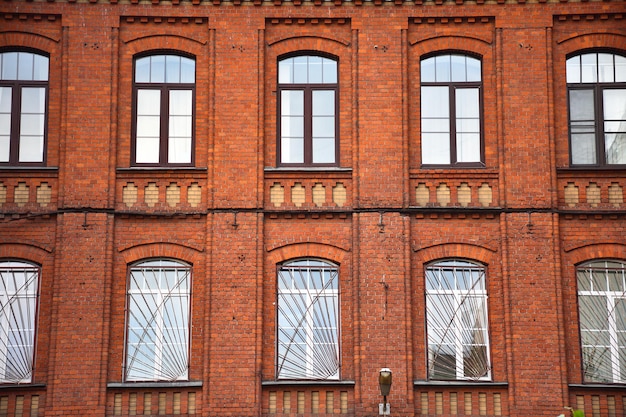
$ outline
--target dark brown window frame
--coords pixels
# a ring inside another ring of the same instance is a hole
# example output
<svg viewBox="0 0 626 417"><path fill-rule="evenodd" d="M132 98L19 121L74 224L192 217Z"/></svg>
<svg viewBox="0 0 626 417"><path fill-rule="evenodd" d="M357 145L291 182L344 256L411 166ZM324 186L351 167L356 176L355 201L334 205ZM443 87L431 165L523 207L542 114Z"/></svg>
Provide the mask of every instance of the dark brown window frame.
<svg viewBox="0 0 626 417"><path fill-rule="evenodd" d="M567 117L568 127L569 165L573 168L601 168L624 169L626 164L608 164L606 159L605 138L605 132L604 125L606 121L604 118L604 112L603 91L613 89L626 89L626 82L576 82L572 83L566 83L567 91ZM575 164L572 159L573 155L572 148L572 127L570 97L570 91L580 90L593 91L594 121L593 119L594 135L594 140L596 155L596 164ZM587 50L580 50L568 55L565 60L579 56L590 54L611 54L626 57L625 51L610 49L589 49ZM615 67L613 67L614 77L615 79Z"/></svg>
<svg viewBox="0 0 626 417"><path fill-rule="evenodd" d="M484 86L482 70L483 68L481 56L463 51L448 50L425 55L420 58L420 66L423 61L427 59L439 56L453 55L462 56L480 61L481 65L481 81L460 81L438 82L425 82L420 79L420 104L422 99L421 91L421 87L448 87L449 101L450 155L450 164L436 164L422 163L420 168L482 168L486 167L485 158L484 117L484 109L483 90ZM479 95L479 115L480 119L479 123L480 129L480 161L474 162L457 162L456 111L456 89L461 89L464 88L477 88ZM423 116L420 114L420 133Z"/></svg>
<svg viewBox="0 0 626 417"><path fill-rule="evenodd" d="M133 62L132 103L131 141L130 166L135 167L161 167L165 168L174 167L195 167L195 156L196 134L195 130L196 120L196 82L192 83L173 83L135 82L136 63L138 59L157 56L173 55L195 60L196 57L176 51L159 51L135 56ZM138 90L159 90L161 95L160 118L159 153L159 162L155 163L140 163L136 162L137 152L137 128ZM190 163L172 163L168 162L169 143L169 92L174 90L183 90L192 92L192 114Z"/></svg>
<svg viewBox="0 0 626 417"><path fill-rule="evenodd" d="M277 146L277 166L282 167L305 168L328 167L336 167L340 166L340 125L339 121L340 117L339 108L340 95L339 86L339 61L338 57L317 52L305 51L294 54L289 54L278 57L277 64L282 60L295 57L309 56L326 58L335 61L337 66L337 83L279 83L277 79L277 98L276 102L277 106ZM335 142L335 163L312 163L313 153L312 147L313 143L312 132L312 96L314 90L334 91L335 95L335 134L334 138ZM304 141L303 158L304 162L300 163L282 163L282 145L281 141L282 133L281 125L282 113L281 109L282 97L282 91L304 91Z"/></svg>
<svg viewBox="0 0 626 417"><path fill-rule="evenodd" d="M12 95L11 100L11 114L10 145L9 162L0 162L0 167L45 167L47 164L48 130L49 108L49 87L50 69L48 66L48 78L46 81L34 80L4 80L0 79L0 87L10 87ZM19 162L19 156L21 107L22 89L31 87L44 88L45 92L44 130L43 135L43 153L41 162ZM50 59L49 54L39 50L25 48L11 49L1 48L0 53L23 52L41 56Z"/></svg>

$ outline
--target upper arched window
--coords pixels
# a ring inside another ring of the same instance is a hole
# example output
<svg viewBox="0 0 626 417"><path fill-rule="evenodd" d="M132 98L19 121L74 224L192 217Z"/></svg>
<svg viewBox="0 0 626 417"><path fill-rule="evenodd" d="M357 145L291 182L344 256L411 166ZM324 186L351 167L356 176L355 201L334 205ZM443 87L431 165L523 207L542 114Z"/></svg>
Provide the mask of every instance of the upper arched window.
<svg viewBox="0 0 626 417"><path fill-rule="evenodd" d="M175 260L162 258L144 261L131 265L129 269L127 311L126 357L124 377L126 381L171 381L188 379L190 335L189 324L191 285L191 266Z"/></svg>
<svg viewBox="0 0 626 417"><path fill-rule="evenodd" d="M589 52L568 57L566 64L569 110L570 163L579 166L605 166L626 165L626 56L607 52Z"/></svg>
<svg viewBox="0 0 626 417"><path fill-rule="evenodd" d="M338 65L335 59L314 55L303 55L281 59L278 64L278 107L279 111L278 124L278 164L284 166L331 166L338 165L339 156L338 135Z"/></svg>
<svg viewBox="0 0 626 417"><path fill-rule="evenodd" d="M131 155L133 165L142 166L192 166L194 159L195 61L187 56L169 55L151 55L135 59L134 90L134 110L133 143Z"/></svg>
<svg viewBox="0 0 626 417"><path fill-rule="evenodd" d="M626 383L626 262L622 260L595 260L579 265L577 269L578 298L583 374L584 382Z"/></svg>
<svg viewBox="0 0 626 417"><path fill-rule="evenodd" d="M46 158L46 137L49 57L37 53L21 51L17 52L0 52L0 165L44 165Z"/></svg>
<svg viewBox="0 0 626 417"><path fill-rule="evenodd" d="M0 383L28 383L32 381L32 373L34 362L38 290L40 273L40 266L25 262L11 260L0 261Z"/></svg>
<svg viewBox="0 0 626 417"><path fill-rule="evenodd" d="M482 265L458 259L451 259L428 264L425 269L427 329L428 347L428 378L435 380L491 380L490 352L488 330L487 295L485 269Z"/></svg>
<svg viewBox="0 0 626 417"><path fill-rule="evenodd" d="M316 259L300 259L277 266L277 368L276 375L278 379L339 379L340 364L339 349L339 284L338 267L331 263Z"/></svg>
<svg viewBox="0 0 626 417"><path fill-rule="evenodd" d="M429 57L421 60L420 70L421 92L421 165L479 166L483 164L482 117L482 94L481 61L475 57L459 54L443 54Z"/></svg>

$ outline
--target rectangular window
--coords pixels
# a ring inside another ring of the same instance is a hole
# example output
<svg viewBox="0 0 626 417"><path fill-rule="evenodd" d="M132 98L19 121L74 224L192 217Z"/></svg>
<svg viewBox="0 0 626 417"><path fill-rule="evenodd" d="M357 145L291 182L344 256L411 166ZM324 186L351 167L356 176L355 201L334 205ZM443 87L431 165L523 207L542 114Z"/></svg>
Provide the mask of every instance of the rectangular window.
<svg viewBox="0 0 626 417"><path fill-rule="evenodd" d="M40 166L45 164L48 81L48 57L28 52L6 52L0 54L0 165L15 165Z"/></svg>
<svg viewBox="0 0 626 417"><path fill-rule="evenodd" d="M173 260L159 259L139 263L132 266L129 271L127 319L126 362L125 381L169 381L184 380L188 379L189 353L189 325L191 270L189 266Z"/></svg>
<svg viewBox="0 0 626 417"><path fill-rule="evenodd" d="M421 60L421 119L422 165L482 166L483 160L481 125L481 86L481 62L477 59L462 55L439 55Z"/></svg>
<svg viewBox="0 0 626 417"><path fill-rule="evenodd" d="M195 60L175 55L156 55L136 59L135 64L135 80L134 84L135 104L135 113L133 157L132 164L138 166L192 166L194 161L194 133Z"/></svg>
<svg viewBox="0 0 626 417"><path fill-rule="evenodd" d="M35 347L35 335L38 291L40 268L28 263L13 261L0 262L0 383L28 383L32 381L32 375Z"/></svg>

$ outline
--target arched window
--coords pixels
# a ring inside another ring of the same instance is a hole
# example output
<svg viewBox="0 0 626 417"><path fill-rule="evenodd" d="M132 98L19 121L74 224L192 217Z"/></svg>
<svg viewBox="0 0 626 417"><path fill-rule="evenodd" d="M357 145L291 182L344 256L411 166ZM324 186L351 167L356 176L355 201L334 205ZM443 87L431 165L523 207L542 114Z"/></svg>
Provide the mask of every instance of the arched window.
<svg viewBox="0 0 626 417"><path fill-rule="evenodd" d="M195 63L193 59L177 55L151 55L135 59L134 90L134 115L132 158L132 164L142 166L191 166L194 161L194 129Z"/></svg>
<svg viewBox="0 0 626 417"><path fill-rule="evenodd" d="M585 382L626 383L626 262L619 260L595 260L583 264L577 267L578 298L580 329L582 349L583 375Z"/></svg>
<svg viewBox="0 0 626 417"><path fill-rule="evenodd" d="M603 166L626 165L626 56L604 52L590 52L573 56L567 59L566 64L569 110L570 160L572 165Z"/></svg>
<svg viewBox="0 0 626 417"><path fill-rule="evenodd" d="M288 166L331 166L338 165L339 148L338 143L338 79L337 60L316 55L303 55L281 59L278 64L278 107L279 111L278 124L278 157L279 165Z"/></svg>
<svg viewBox="0 0 626 417"><path fill-rule="evenodd" d="M458 54L446 54L429 57L421 60L421 145L422 165L456 165L479 166L483 164L482 126L482 97L481 60L469 56Z"/></svg>
<svg viewBox="0 0 626 417"><path fill-rule="evenodd" d="M0 165L44 165L45 161L48 84L49 58L40 54L29 52L1 52L0 57Z"/></svg>
<svg viewBox="0 0 626 417"><path fill-rule="evenodd" d="M136 263L129 268L127 311L126 360L124 377L126 381L153 381L164 380L169 381L184 380L188 379L189 357L189 341L190 337L189 326L191 275L191 267L178 261L167 259L155 259Z"/></svg>
<svg viewBox="0 0 626 417"><path fill-rule="evenodd" d="M278 300L277 305L277 379L311 379L316 380L339 379L340 360L339 355L339 286L338 267L325 261L314 259L303 259L284 263L277 267Z"/></svg>
<svg viewBox="0 0 626 417"><path fill-rule="evenodd" d="M40 267L29 263L11 260L13 261L0 261L0 383L28 383L32 381L32 373L34 360L36 325L38 289L40 273Z"/></svg>
<svg viewBox="0 0 626 417"><path fill-rule="evenodd" d="M425 271L426 287L426 304L428 351L428 378L435 380L491 380L491 373L488 330L487 295L485 273L485 269L482 265L462 260L455 259L436 262L427 266Z"/></svg>

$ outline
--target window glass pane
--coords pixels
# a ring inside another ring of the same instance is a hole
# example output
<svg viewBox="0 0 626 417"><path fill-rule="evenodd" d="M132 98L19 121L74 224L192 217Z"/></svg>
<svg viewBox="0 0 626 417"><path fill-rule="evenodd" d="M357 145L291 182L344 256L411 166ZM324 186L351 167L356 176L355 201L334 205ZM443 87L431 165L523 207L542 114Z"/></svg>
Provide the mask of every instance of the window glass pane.
<svg viewBox="0 0 626 417"><path fill-rule="evenodd" d="M606 160L607 164L626 164L626 132L615 134L605 134L605 146Z"/></svg>
<svg viewBox="0 0 626 417"><path fill-rule="evenodd" d="M159 163L159 137L141 137L137 136L136 143L137 148L136 153L136 163Z"/></svg>
<svg viewBox="0 0 626 417"><path fill-rule="evenodd" d="M334 59L323 58L323 83L330 83L334 84L338 82L337 77L337 63Z"/></svg>
<svg viewBox="0 0 626 417"><path fill-rule="evenodd" d="M284 59L279 62L278 67L278 83L293 83L293 58L287 58L289 59Z"/></svg>
<svg viewBox="0 0 626 417"><path fill-rule="evenodd" d="M480 135L477 133L457 133L457 140L456 144L457 148L457 162L478 162L481 160L480 149Z"/></svg>
<svg viewBox="0 0 626 417"><path fill-rule="evenodd" d="M444 55L435 57L436 73L436 82L451 82L450 65L450 59L451 59L450 55Z"/></svg>
<svg viewBox="0 0 626 417"><path fill-rule="evenodd" d="M593 53L591 54L585 54L581 55L581 62L582 82L585 83L593 82L597 82L597 54Z"/></svg>
<svg viewBox="0 0 626 417"><path fill-rule="evenodd" d="M43 145L44 143L43 136L28 136L20 135L19 152L19 162L43 162Z"/></svg>
<svg viewBox="0 0 626 417"><path fill-rule="evenodd" d="M304 131L304 118L301 116L289 117L291 116L283 116L281 119L281 133L282 137L290 137L303 139Z"/></svg>
<svg viewBox="0 0 626 417"><path fill-rule="evenodd" d="M187 138L191 139L192 123L192 116L170 116L169 121L169 138Z"/></svg>
<svg viewBox="0 0 626 417"><path fill-rule="evenodd" d="M599 53L598 56L598 72L599 82L614 82L614 75L613 54Z"/></svg>
<svg viewBox="0 0 626 417"><path fill-rule="evenodd" d="M150 77L150 83L161 83L165 82L165 56L156 55L150 57L150 67L151 72Z"/></svg>
<svg viewBox="0 0 626 417"><path fill-rule="evenodd" d="M185 57L181 57L181 71L180 69L181 76L180 83L195 83L195 60Z"/></svg>
<svg viewBox="0 0 626 417"><path fill-rule="evenodd" d="M18 58L18 52L8 52L2 54L3 59L2 60L2 80L17 80Z"/></svg>
<svg viewBox="0 0 626 417"><path fill-rule="evenodd" d="M314 137L312 145L313 157L313 163L335 163L335 138L320 138Z"/></svg>
<svg viewBox="0 0 626 417"><path fill-rule="evenodd" d="M148 115L159 116L161 104L160 105L161 93L159 90L147 90L143 89L137 91L137 115Z"/></svg>
<svg viewBox="0 0 626 417"><path fill-rule="evenodd" d="M594 111L594 97L593 90L569 90L570 120L595 120Z"/></svg>
<svg viewBox="0 0 626 417"><path fill-rule="evenodd" d="M571 134L571 144L572 164L596 164L597 160L595 141L595 134Z"/></svg>
<svg viewBox="0 0 626 417"><path fill-rule="evenodd" d="M193 99L193 95L191 90L171 90L170 93L170 103L169 101L170 108L169 110L171 115L187 116L191 117L192 113Z"/></svg>
<svg viewBox="0 0 626 417"><path fill-rule="evenodd" d="M12 105L12 87L0 87L0 114L6 113L10 114Z"/></svg>
<svg viewBox="0 0 626 417"><path fill-rule="evenodd" d="M455 91L456 105L455 109L457 118L479 118L480 116L479 89L475 88L457 88Z"/></svg>
<svg viewBox="0 0 626 417"><path fill-rule="evenodd" d="M34 59L33 54L29 53L21 52L18 55L18 80L33 80L33 63Z"/></svg>
<svg viewBox="0 0 626 417"><path fill-rule="evenodd" d="M450 124L448 118L436 119L426 118L428 119L422 119L422 133L433 133L437 132L444 133L450 133Z"/></svg>
<svg viewBox="0 0 626 417"><path fill-rule="evenodd" d="M323 83L322 70L322 58L317 56L309 56L308 59L308 83Z"/></svg>
<svg viewBox="0 0 626 417"><path fill-rule="evenodd" d="M7 135L0 135L0 162L9 162L10 152L10 137Z"/></svg>
<svg viewBox="0 0 626 417"><path fill-rule="evenodd" d="M168 147L168 163L191 163L191 145L192 141L190 137L170 137Z"/></svg>
<svg viewBox="0 0 626 417"><path fill-rule="evenodd" d="M281 163L304 163L304 138L293 138L281 137Z"/></svg>
<svg viewBox="0 0 626 417"><path fill-rule="evenodd" d="M467 81L466 70L465 56L459 55L451 55L451 80L454 82L463 82Z"/></svg>
<svg viewBox="0 0 626 417"><path fill-rule="evenodd" d="M298 57L294 57L293 60L294 71L293 82L299 84L308 83L308 56L300 56Z"/></svg>
<svg viewBox="0 0 626 417"><path fill-rule="evenodd" d="M444 86L440 87L430 86L421 87L421 114L422 118L435 117L441 118L442 117L449 117L449 87Z"/></svg>
<svg viewBox="0 0 626 417"><path fill-rule="evenodd" d="M566 64L566 73L567 83L580 83L581 80L580 75L580 56L578 55L567 59Z"/></svg>
<svg viewBox="0 0 626 417"><path fill-rule="evenodd" d="M31 88L24 87L22 90L22 98L21 109L22 113L41 114L45 114L45 88Z"/></svg>
<svg viewBox="0 0 626 417"><path fill-rule="evenodd" d="M450 164L450 138L449 134L437 133L422 133L422 164Z"/></svg>
<svg viewBox="0 0 626 417"><path fill-rule="evenodd" d="M318 138L322 137L329 138L334 138L335 130L335 118L332 116L314 116L312 119L312 134L313 138Z"/></svg>
<svg viewBox="0 0 626 417"><path fill-rule="evenodd" d="M143 83L150 82L150 57L145 57L136 60L135 65L135 82L139 82Z"/></svg>
<svg viewBox="0 0 626 417"><path fill-rule="evenodd" d="M160 116L137 116L137 137L154 137L158 139L160 132Z"/></svg>
<svg viewBox="0 0 626 417"><path fill-rule="evenodd" d="M624 123L626 123L626 89L605 89L603 92L603 102L604 120L620 120ZM623 127L622 131L626 131Z"/></svg>
<svg viewBox="0 0 626 417"><path fill-rule="evenodd" d="M281 115L292 115L290 116L300 115L298 116L304 115L304 91L300 90L282 90L281 93Z"/></svg>
<svg viewBox="0 0 626 417"><path fill-rule="evenodd" d="M481 81L482 77L481 65L481 61L477 59L469 57L466 57L467 73L467 82L477 82Z"/></svg>
<svg viewBox="0 0 626 417"><path fill-rule="evenodd" d="M10 135L11 127L11 114L9 113L0 113L0 135L5 136L6 136Z"/></svg>
<svg viewBox="0 0 626 417"><path fill-rule="evenodd" d="M422 60L420 66L420 77L422 83L427 82L436 82L435 71L435 59L436 58L433 57Z"/></svg>
<svg viewBox="0 0 626 417"><path fill-rule="evenodd" d="M47 57L35 54L34 56L33 71L33 79L37 81L48 81L48 74L49 58Z"/></svg>
<svg viewBox="0 0 626 417"><path fill-rule="evenodd" d="M168 55L166 58L166 77L165 79L166 83L180 83L180 75L181 57L177 56Z"/></svg>
<svg viewBox="0 0 626 417"><path fill-rule="evenodd" d="M44 131L44 115L30 114L21 114L20 133L20 137L24 136L43 135Z"/></svg>
<svg viewBox="0 0 626 417"><path fill-rule="evenodd" d="M333 116L335 113L335 92L332 90L316 90L312 92L312 114L315 116L323 116L321 115Z"/></svg>
<svg viewBox="0 0 626 417"><path fill-rule="evenodd" d="M624 56L616 55L614 56L615 60L615 82L626 82L626 57Z"/></svg>

